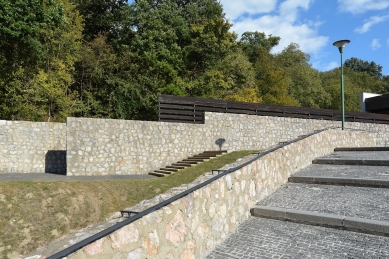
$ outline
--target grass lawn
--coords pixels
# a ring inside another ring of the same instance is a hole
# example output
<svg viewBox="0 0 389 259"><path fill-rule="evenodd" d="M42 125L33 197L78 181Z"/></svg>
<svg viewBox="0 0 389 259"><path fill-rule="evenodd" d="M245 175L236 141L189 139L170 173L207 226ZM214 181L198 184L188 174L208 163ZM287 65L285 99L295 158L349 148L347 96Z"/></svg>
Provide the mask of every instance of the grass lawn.
<svg viewBox="0 0 389 259"><path fill-rule="evenodd" d="M61 181L0 182L0 258L10 258L20 255L27 254L39 247L43 246L60 237L92 224L103 221L114 213L128 207L133 206L146 199L150 199L159 194L166 192L168 189L192 182L199 176L214 169L218 169L241 158L254 152L253 150L232 152L180 171L166 177L143 180L136 180L71 182Z"/></svg>

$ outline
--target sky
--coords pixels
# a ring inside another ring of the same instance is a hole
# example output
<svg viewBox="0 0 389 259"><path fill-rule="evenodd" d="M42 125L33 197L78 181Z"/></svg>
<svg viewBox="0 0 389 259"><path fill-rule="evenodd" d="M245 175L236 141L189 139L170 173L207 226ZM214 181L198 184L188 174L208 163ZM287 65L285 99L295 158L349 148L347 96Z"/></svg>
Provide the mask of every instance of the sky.
<svg viewBox="0 0 389 259"><path fill-rule="evenodd" d="M340 55L338 49L332 43L339 40L347 39L351 41L345 48L343 54L343 61L352 57L379 64L383 67L382 71L384 75L389 75L389 0L220 0L227 19L233 24L231 31L237 32L239 40L241 34L247 31L254 31L263 32L267 35L279 36L281 39L279 45L272 50L273 53L278 53L291 43L297 43L304 52L310 54L312 67L321 71L327 71L340 66Z"/></svg>

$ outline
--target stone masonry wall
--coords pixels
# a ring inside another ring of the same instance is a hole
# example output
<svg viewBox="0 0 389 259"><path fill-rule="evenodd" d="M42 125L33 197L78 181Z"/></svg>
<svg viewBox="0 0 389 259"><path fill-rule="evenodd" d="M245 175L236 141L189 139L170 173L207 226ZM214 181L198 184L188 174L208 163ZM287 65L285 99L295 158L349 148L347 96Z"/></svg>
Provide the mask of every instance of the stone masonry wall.
<svg viewBox="0 0 389 259"><path fill-rule="evenodd" d="M0 120L0 173L55 173L66 174L66 124L62 123L29 122L21 121L8 121Z"/></svg>
<svg viewBox="0 0 389 259"><path fill-rule="evenodd" d="M225 139L222 149L230 151L249 149L256 150L265 149L281 142L296 138L300 135L304 135L331 126L340 126L340 122L321 120L312 120L291 118L214 113L206 113L204 125L194 124L159 122L77 118L68 118L67 125L67 175L146 174L157 169L178 161L206 150L218 150L219 146L215 142L219 139ZM347 122L345 127L377 132L377 145L385 146L389 144L389 125Z"/></svg>
<svg viewBox="0 0 389 259"><path fill-rule="evenodd" d="M335 147L375 146L375 135L364 132L333 130L327 130L281 148L258 159L250 164L215 181L128 225L68 256L69 259L101 258L160 258L167 259L190 258L203 258L236 229L238 225L249 217L249 210L258 200L263 198L287 181L288 177L294 172L309 165L314 158L331 153ZM186 188L182 187L180 191Z"/></svg>

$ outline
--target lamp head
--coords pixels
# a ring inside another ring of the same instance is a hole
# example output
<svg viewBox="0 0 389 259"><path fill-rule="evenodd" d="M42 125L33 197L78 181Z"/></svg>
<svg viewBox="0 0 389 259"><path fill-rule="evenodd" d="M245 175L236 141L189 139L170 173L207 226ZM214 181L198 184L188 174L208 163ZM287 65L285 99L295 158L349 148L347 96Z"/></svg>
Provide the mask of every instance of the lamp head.
<svg viewBox="0 0 389 259"><path fill-rule="evenodd" d="M333 43L333 45L337 47L338 47L340 53L343 53L343 50L345 46L349 43L350 43L350 40L340 40Z"/></svg>

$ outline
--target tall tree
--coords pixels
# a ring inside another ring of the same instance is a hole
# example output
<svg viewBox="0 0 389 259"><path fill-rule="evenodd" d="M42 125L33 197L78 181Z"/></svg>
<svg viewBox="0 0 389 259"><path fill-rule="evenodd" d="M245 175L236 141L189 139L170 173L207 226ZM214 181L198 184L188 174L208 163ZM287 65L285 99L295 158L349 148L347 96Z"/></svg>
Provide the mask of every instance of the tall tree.
<svg viewBox="0 0 389 259"><path fill-rule="evenodd" d="M370 75L365 72L356 72L353 70L348 68L344 68L344 78L345 100L345 109L348 111L360 111L359 103L360 93L365 92L378 92L375 90L383 88L383 82L375 77ZM330 95L330 103L322 108L341 109L340 86L340 69L338 68L333 70L324 72L321 73L322 84L325 89Z"/></svg>
<svg viewBox="0 0 389 259"><path fill-rule="evenodd" d="M127 0L73 0L77 7L77 9L83 17L84 21L83 35L85 40L90 41L99 36L104 34L108 42L114 42L129 35L125 35L132 32L127 26L127 23L129 7Z"/></svg>
<svg viewBox="0 0 389 259"><path fill-rule="evenodd" d="M344 66L356 72L365 72L370 75L379 78L383 77L382 76L382 66L378 64L376 64L373 60L372 62L364 61L364 60L352 57L353 58L348 59L344 62Z"/></svg>
<svg viewBox="0 0 389 259"><path fill-rule="evenodd" d="M281 37L271 36L273 35L266 36L266 34L261 32L256 31L254 32L244 32L241 37L239 44L242 49L249 58L249 60L253 63L255 63L257 59L256 55L261 52L263 51L267 53L270 53L271 49L279 44L280 38Z"/></svg>
<svg viewBox="0 0 389 259"><path fill-rule="evenodd" d="M297 44L292 43L288 46L280 53L276 55L275 60L279 67L283 67L290 80L288 91L293 98L298 101L298 105L305 107L314 107L316 108L323 107L329 104L329 94L325 92L321 82L320 73L309 64L310 56L300 50Z"/></svg>
<svg viewBox="0 0 389 259"><path fill-rule="evenodd" d="M296 105L297 101L293 97L289 95L288 91L288 87L291 79L287 76L284 68L277 65L275 61L273 56L265 52L260 52L260 55L257 53L258 59L254 66L256 82L255 83L259 93L259 95L264 103L274 104L289 105Z"/></svg>
<svg viewBox="0 0 389 259"><path fill-rule="evenodd" d="M17 1L12 4L6 3L6 8L2 11L3 19L7 19L6 24L10 26L2 31L3 35L10 35L1 41L3 61L1 68L0 94L3 118L12 119L44 120L64 121L77 106L77 95L69 88L73 80L72 74L74 69L74 64L78 57L78 53L81 43L82 20L68 0L44 0L40 1L30 0L28 1Z"/></svg>
<svg viewBox="0 0 389 259"><path fill-rule="evenodd" d="M0 0L0 40L1 64L2 75L7 71L13 70L19 66L35 65L39 60L39 56L43 53L44 45L40 33L44 30L53 30L66 24L66 20L64 15L65 11L62 4L54 0L17 0L13 1L5 0Z"/></svg>

